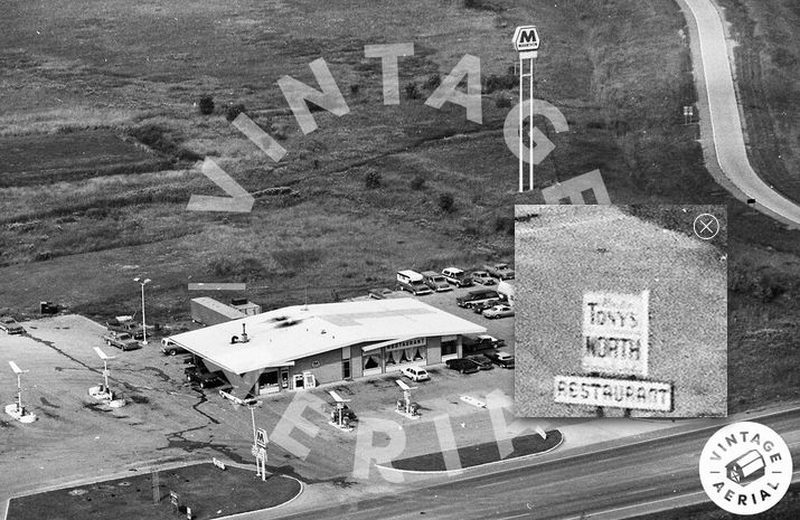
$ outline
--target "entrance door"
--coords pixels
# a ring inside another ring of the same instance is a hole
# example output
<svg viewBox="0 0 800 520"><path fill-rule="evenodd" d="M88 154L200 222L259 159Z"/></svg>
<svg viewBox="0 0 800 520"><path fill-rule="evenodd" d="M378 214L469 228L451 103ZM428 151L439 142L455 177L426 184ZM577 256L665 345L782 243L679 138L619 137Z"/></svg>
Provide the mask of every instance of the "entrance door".
<svg viewBox="0 0 800 520"><path fill-rule="evenodd" d="M289 376L288 369L282 368L280 371L281 383L281 387L286 390L289 386Z"/></svg>
<svg viewBox="0 0 800 520"><path fill-rule="evenodd" d="M351 376L350 358L342 361L343 377L343 379L349 379Z"/></svg>
<svg viewBox="0 0 800 520"><path fill-rule="evenodd" d="M293 379L294 385L294 389L300 389L304 388L304 378L303 374L295 374Z"/></svg>

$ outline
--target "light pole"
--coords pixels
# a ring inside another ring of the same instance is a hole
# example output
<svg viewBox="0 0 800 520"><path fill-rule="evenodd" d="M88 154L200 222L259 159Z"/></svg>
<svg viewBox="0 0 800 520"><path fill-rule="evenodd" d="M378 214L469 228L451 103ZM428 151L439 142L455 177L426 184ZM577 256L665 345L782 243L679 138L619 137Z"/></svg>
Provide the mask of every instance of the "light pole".
<svg viewBox="0 0 800 520"><path fill-rule="evenodd" d="M145 303L145 297L144 288L147 283L152 281L148 278L142 280L140 277L137 277L133 280L141 285L142 316L143 338L142 344L147 346L146 326Z"/></svg>

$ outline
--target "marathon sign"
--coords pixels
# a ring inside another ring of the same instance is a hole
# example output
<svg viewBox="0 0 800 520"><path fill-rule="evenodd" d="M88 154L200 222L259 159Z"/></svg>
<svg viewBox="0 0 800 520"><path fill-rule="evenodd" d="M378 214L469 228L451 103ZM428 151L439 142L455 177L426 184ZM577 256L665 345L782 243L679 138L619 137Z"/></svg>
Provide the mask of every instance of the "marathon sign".
<svg viewBox="0 0 800 520"><path fill-rule="evenodd" d="M667 412L673 411L672 385L668 383L649 381L616 379L579 376L554 376L554 400L558 403L602 407L612 407Z"/></svg>
<svg viewBox="0 0 800 520"><path fill-rule="evenodd" d="M649 320L648 313L649 291L644 291L640 294L623 294L600 292L585 293L583 297L583 345L582 368L584 372L598 373L606 375L648 377L648 354Z"/></svg>

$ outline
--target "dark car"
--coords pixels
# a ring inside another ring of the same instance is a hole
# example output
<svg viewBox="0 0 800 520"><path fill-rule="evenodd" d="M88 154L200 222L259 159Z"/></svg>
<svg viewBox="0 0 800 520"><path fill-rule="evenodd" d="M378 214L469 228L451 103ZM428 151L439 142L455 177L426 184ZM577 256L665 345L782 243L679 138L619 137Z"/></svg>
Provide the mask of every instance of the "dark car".
<svg viewBox="0 0 800 520"><path fill-rule="evenodd" d="M193 384L199 386L201 389L218 387L224 385L226 381L223 374L220 372L208 372L192 371L187 375L187 379Z"/></svg>
<svg viewBox="0 0 800 520"><path fill-rule="evenodd" d="M513 355L507 352L501 351L491 351L484 353L484 356L491 361L501 367L506 368L514 368L515 364L515 359Z"/></svg>
<svg viewBox="0 0 800 520"><path fill-rule="evenodd" d="M481 352L485 350L497 348L501 347L505 345L505 341L486 334L484 334L476 337L464 336L462 340L462 346L464 354L471 354Z"/></svg>
<svg viewBox="0 0 800 520"><path fill-rule="evenodd" d="M484 356L480 355L472 355L464 358L473 362L477 365L480 370L490 370L494 368L493 364L489 359Z"/></svg>
<svg viewBox="0 0 800 520"><path fill-rule="evenodd" d="M468 359L462 358L455 359L451 359L446 362L447 368L455 370L463 374L477 373L480 369L479 366L474 362Z"/></svg>
<svg viewBox="0 0 800 520"><path fill-rule="evenodd" d="M479 303L490 302L496 303L496 302L500 301L500 297L496 290L490 289L477 289L469 292L465 295L457 297L456 300L458 306L464 308L471 308Z"/></svg>

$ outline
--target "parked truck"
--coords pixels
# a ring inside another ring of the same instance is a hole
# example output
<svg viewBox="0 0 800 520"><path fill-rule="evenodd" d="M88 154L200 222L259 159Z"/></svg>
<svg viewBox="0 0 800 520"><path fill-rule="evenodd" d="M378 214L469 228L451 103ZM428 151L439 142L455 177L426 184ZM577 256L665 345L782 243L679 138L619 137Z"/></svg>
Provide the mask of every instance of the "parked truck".
<svg viewBox="0 0 800 520"><path fill-rule="evenodd" d="M116 347L124 351L137 349L141 347L140 343L133 338L130 334L126 332L109 331L102 336L107 345Z"/></svg>
<svg viewBox="0 0 800 520"><path fill-rule="evenodd" d="M513 269L506 263L497 263L495 264L490 264L484 265L483 269L489 273L492 276L502 280L514 279L515 273Z"/></svg>

